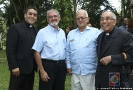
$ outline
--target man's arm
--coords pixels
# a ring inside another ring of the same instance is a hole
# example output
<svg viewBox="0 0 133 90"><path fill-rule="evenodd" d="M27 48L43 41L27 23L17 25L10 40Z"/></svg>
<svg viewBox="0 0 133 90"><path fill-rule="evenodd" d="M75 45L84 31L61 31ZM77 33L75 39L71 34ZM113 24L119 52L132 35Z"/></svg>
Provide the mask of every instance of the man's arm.
<svg viewBox="0 0 133 90"><path fill-rule="evenodd" d="M34 51L34 54L35 60L37 64L40 71L41 79L46 82L48 82L48 79L50 79L47 73L44 69L44 67L43 67L41 58L40 53L39 53L36 51Z"/></svg>
<svg viewBox="0 0 133 90"><path fill-rule="evenodd" d="M72 71L70 63L70 43L69 36L70 38L69 34L68 34L66 46L66 61L67 71L70 76L72 73Z"/></svg>
<svg viewBox="0 0 133 90"><path fill-rule="evenodd" d="M6 52L8 64L9 68L13 75L18 76L19 76L20 73L19 68L17 62L16 56L16 52L18 40L18 32L14 25L12 25L9 29L7 34L6 45Z"/></svg>
<svg viewBox="0 0 133 90"><path fill-rule="evenodd" d="M133 38L131 34L129 33L127 33L123 35L124 37L124 39L122 45L122 52L119 54L111 55L112 59L112 63L114 64L118 64L119 65L124 64L133 63ZM126 60L122 53L124 52L124 55L126 55Z"/></svg>

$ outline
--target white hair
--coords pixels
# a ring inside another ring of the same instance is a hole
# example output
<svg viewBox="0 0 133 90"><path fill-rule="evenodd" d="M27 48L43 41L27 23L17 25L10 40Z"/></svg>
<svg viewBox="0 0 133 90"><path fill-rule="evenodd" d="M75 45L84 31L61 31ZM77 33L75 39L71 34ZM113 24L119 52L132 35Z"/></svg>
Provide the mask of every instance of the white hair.
<svg viewBox="0 0 133 90"><path fill-rule="evenodd" d="M112 14L112 19L115 19L116 21L116 15L111 11L104 11L101 15L101 17L103 13L108 12Z"/></svg>
<svg viewBox="0 0 133 90"><path fill-rule="evenodd" d="M77 11L76 16L78 12L85 12L86 13L86 17L88 17L88 14L86 10L81 9Z"/></svg>
<svg viewBox="0 0 133 90"><path fill-rule="evenodd" d="M59 12L55 9L51 9L47 11L47 18L49 13L55 11L53 12L57 12L58 16L60 16Z"/></svg>

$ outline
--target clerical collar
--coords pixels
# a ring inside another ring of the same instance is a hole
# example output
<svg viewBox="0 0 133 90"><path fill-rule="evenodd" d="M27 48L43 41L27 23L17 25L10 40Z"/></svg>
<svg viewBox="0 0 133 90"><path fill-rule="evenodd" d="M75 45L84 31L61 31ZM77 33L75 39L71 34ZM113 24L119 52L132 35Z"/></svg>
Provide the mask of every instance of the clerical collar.
<svg viewBox="0 0 133 90"><path fill-rule="evenodd" d="M104 32L106 36L110 36L114 30L113 28L110 32Z"/></svg>
<svg viewBox="0 0 133 90"><path fill-rule="evenodd" d="M30 28L32 28L32 25L29 25Z"/></svg>
<svg viewBox="0 0 133 90"><path fill-rule="evenodd" d="M34 26L32 25L31 25L25 21L24 21L27 27L31 27L30 28Z"/></svg>
<svg viewBox="0 0 133 90"><path fill-rule="evenodd" d="M111 35L109 33L105 33L106 37L107 36Z"/></svg>

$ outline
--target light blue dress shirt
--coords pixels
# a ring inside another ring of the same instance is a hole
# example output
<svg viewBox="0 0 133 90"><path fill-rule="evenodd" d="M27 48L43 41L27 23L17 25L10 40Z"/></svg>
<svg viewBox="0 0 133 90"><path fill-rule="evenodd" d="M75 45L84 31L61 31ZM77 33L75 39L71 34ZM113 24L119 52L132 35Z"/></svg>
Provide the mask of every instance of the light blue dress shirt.
<svg viewBox="0 0 133 90"><path fill-rule="evenodd" d="M80 32L78 28L73 30L69 32L67 39L66 54L66 62L67 68L72 68L72 73L79 75L83 75L92 74L96 72L97 60L96 45L97 47L97 38L100 33L102 33L97 29L92 27L88 27L88 25L85 30L82 32Z"/></svg>
<svg viewBox="0 0 133 90"><path fill-rule="evenodd" d="M63 30L59 28L60 29L56 30L51 26L49 25L39 31L36 37L35 42L32 48L34 50L40 53L42 59L57 60L61 60L65 59L66 45L66 39L65 34Z"/></svg>

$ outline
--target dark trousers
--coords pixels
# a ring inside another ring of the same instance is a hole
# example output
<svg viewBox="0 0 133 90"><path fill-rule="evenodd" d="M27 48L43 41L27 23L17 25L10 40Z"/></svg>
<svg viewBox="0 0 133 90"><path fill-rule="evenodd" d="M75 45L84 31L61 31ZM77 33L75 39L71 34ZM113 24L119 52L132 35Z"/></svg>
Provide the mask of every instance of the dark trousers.
<svg viewBox="0 0 133 90"><path fill-rule="evenodd" d="M19 74L21 75L17 77L15 76L11 73L10 74L10 79L9 86L9 90L33 90L34 78L34 71L30 74Z"/></svg>
<svg viewBox="0 0 133 90"><path fill-rule="evenodd" d="M45 60L43 58L42 63L44 68L50 78L48 82L46 82L42 81L42 80L39 74L40 79L39 84L39 90L65 90L64 87L65 89L65 85L66 71L67 71L66 68L65 60L61 61L62 62L57 62L50 60L51 61Z"/></svg>

